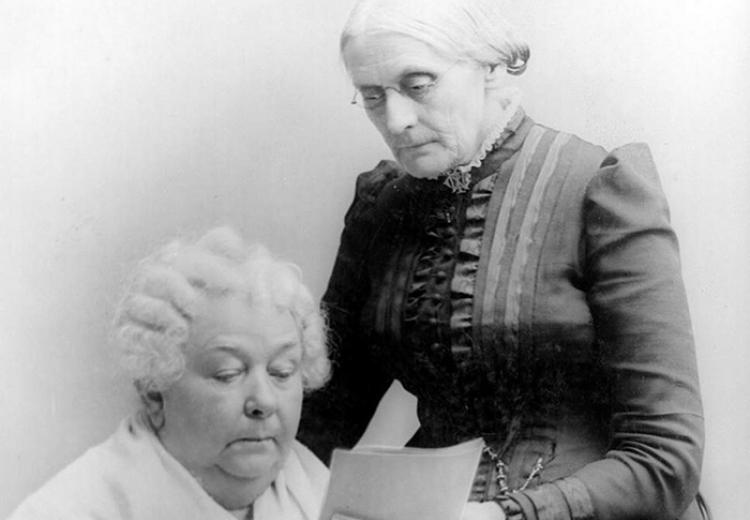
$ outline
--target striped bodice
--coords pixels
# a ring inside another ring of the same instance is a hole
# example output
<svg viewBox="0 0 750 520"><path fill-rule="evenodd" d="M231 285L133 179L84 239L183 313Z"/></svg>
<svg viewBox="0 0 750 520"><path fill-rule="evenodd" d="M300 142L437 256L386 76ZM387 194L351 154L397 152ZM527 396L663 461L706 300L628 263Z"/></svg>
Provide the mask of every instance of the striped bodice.
<svg viewBox="0 0 750 520"><path fill-rule="evenodd" d="M468 193L454 194L439 182L402 177L390 185L401 212L385 214L371 245L378 255L369 259L371 295L362 315L361 328L370 331L375 358L420 399L421 431L415 445L439 446L482 435L508 456L530 435L535 438L535 450L549 457L554 452L556 423L561 409L576 408L591 395L591 380L581 377L592 370L594 336L585 295L585 278L580 263L577 237L563 236L580 227L575 207L568 199L582 197L586 179L570 178L570 171L581 171L578 151L581 141L571 135L530 124L521 126L492 152L474 175L476 181ZM563 394L574 402L560 402Z"/></svg>

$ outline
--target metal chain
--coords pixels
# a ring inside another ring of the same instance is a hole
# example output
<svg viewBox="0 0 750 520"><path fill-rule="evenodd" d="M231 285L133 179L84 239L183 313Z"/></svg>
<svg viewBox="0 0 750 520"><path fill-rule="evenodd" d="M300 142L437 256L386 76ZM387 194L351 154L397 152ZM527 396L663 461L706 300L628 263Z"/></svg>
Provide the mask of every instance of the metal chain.
<svg viewBox="0 0 750 520"><path fill-rule="evenodd" d="M495 481L498 487L498 493L500 497L504 497L513 492L524 491L536 477L540 476L544 469L543 456L538 458L531 471L521 486L515 489L510 489L507 480L507 464L501 458L498 453L489 446L485 445L483 451L495 465Z"/></svg>

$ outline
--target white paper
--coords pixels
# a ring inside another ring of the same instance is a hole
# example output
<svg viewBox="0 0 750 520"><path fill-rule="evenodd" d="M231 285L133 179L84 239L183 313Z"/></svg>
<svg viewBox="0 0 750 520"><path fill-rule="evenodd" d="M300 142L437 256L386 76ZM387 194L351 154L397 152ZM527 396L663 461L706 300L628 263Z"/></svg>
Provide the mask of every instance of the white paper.
<svg viewBox="0 0 750 520"><path fill-rule="evenodd" d="M399 380L394 380L381 399L378 406L365 431L354 449L358 449L364 446L377 446L404 447L420 427L417 411L417 397L405 390Z"/></svg>
<svg viewBox="0 0 750 520"><path fill-rule="evenodd" d="M484 443L480 438L451 447L438 449L396 448L375 448L361 447L356 450L335 450L332 458L330 483L320 520L352 519L361 520L412 520L422 518L433 520L459 520L468 497Z"/></svg>

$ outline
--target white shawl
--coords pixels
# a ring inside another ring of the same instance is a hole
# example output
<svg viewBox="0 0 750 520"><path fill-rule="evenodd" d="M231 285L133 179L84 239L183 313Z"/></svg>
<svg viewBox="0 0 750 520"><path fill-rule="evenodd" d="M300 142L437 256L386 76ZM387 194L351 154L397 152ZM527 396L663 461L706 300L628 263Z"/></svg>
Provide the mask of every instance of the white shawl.
<svg viewBox="0 0 750 520"><path fill-rule="evenodd" d="M92 448L64 469L18 507L9 520L172 520L236 520L234 516L215 502L188 471L167 452L152 431L137 414L123 421L117 431L103 443ZM254 502L254 520L317 520L328 481L328 469L305 447L296 440L285 463L274 483Z"/></svg>

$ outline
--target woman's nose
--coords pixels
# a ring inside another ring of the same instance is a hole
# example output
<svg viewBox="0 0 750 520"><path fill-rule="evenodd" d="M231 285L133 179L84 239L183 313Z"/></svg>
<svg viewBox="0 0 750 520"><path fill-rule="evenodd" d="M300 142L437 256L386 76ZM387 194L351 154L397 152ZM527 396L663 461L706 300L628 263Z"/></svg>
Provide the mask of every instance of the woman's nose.
<svg viewBox="0 0 750 520"><path fill-rule="evenodd" d="M263 375L259 375L251 382L244 404L244 412L247 417L258 419L263 419L275 414L277 407L277 396L269 377Z"/></svg>
<svg viewBox="0 0 750 520"><path fill-rule="evenodd" d="M386 98L383 116L387 130L393 135L397 135L414 126L417 121L417 114L414 100L395 90L390 89L386 91Z"/></svg>

